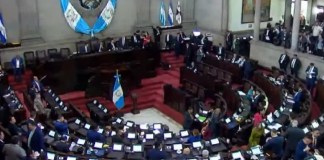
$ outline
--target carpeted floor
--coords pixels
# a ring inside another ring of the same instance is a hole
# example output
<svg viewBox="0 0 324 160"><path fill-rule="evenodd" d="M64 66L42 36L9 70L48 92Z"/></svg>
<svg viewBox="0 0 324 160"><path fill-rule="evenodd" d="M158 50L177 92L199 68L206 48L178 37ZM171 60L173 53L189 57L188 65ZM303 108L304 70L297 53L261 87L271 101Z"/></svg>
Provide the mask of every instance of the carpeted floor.
<svg viewBox="0 0 324 160"><path fill-rule="evenodd" d="M166 84L172 84L175 88L180 86L179 80L180 76L180 67L184 66L183 59L185 58L182 56L176 58L173 53L165 53L161 54L161 61L168 62L171 66L171 70L164 70L161 68L157 68L157 77L151 78L143 79L141 83L142 87L134 90L131 92L135 92L138 96L138 109L145 109L154 106L158 110L166 115L170 117L178 123L182 124L183 120L183 115L163 103L164 97L163 86ZM86 98L84 91L76 91L61 95L60 96L64 102L68 102L76 106L87 115L89 116L89 113L86 107L86 104L89 100L96 99L105 106L112 112L116 112L117 110L114 106L112 102L102 97L95 97L90 99ZM23 97L21 92L27 89L27 85L31 80L33 75L31 71L27 70L24 75L22 83L16 83L12 75L9 75L8 79L10 84L16 92L20 100L24 105ZM125 99L125 106L120 112L126 113L130 112L132 108L132 104L131 100L128 95ZM313 101L311 119L314 119L320 116L320 110L317 104ZM270 103L269 111L274 111L273 107ZM241 86L234 83L233 88ZM27 110L26 114L29 115L29 112L26 107L24 108Z"/></svg>

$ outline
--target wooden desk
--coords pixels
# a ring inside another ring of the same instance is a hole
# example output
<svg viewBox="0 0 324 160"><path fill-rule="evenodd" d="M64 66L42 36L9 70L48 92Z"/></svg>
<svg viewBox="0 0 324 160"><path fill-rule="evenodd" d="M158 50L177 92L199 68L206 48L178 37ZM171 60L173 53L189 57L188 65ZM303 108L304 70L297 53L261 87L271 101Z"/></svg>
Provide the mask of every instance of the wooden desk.
<svg viewBox="0 0 324 160"><path fill-rule="evenodd" d="M73 56L68 59L49 61L34 68L33 73L40 77L47 75L47 77L41 82L45 85L48 85L58 94L70 92L76 90L86 90L86 89L93 78L98 77L97 82L100 90L97 92L107 93L109 88L101 87L104 84L113 83L114 79L112 75L113 71L112 70L120 69L126 72L121 75L121 82L123 86L124 81L131 82L135 82L138 84L130 84L130 88L138 86L142 78L155 76L155 69L160 65L160 56L159 51L156 47L143 50L128 50L100 53L77 55ZM110 70L108 73L107 70Z"/></svg>
<svg viewBox="0 0 324 160"><path fill-rule="evenodd" d="M324 80L318 80L316 87L316 91L315 100L319 106L322 112L324 108Z"/></svg>
<svg viewBox="0 0 324 160"><path fill-rule="evenodd" d="M269 78L265 76L260 72L256 72L254 76L254 80L255 84L259 86L265 93L269 99L269 101L273 106L276 110L277 109L281 106L282 102L282 94L281 87L277 85L276 85L268 79Z"/></svg>

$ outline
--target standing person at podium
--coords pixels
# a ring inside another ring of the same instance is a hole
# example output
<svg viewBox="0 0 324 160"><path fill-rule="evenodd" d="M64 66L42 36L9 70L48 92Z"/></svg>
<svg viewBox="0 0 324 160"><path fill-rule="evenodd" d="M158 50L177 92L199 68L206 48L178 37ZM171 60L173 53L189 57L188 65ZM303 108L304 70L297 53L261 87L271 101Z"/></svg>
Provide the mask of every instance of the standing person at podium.
<svg viewBox="0 0 324 160"><path fill-rule="evenodd" d="M307 68L305 72L306 72L306 82L307 88L311 93L312 94L313 89L315 85L315 83L317 79L318 74L318 70L317 67L314 66L314 63L310 63L310 64Z"/></svg>
<svg viewBox="0 0 324 160"><path fill-rule="evenodd" d="M191 47L189 43L186 43L185 52L185 63L187 67L190 67L191 63L191 56L192 52L191 54L192 50L191 52Z"/></svg>
<svg viewBox="0 0 324 160"><path fill-rule="evenodd" d="M172 48L172 44L173 36L169 33L167 33L165 37L165 41L166 47L164 48L168 49L171 49Z"/></svg>
<svg viewBox="0 0 324 160"><path fill-rule="evenodd" d="M17 55L11 60L11 64L13 69L15 81L18 82L22 81L22 74L24 66L24 63L22 57L18 55Z"/></svg>
<svg viewBox="0 0 324 160"><path fill-rule="evenodd" d="M123 36L119 39L118 44L118 49L121 50L126 49L128 46L126 41L126 37L124 36Z"/></svg>
<svg viewBox="0 0 324 160"><path fill-rule="evenodd" d="M287 54L287 51L284 52L286 53L281 54L281 55L278 61L280 69L286 72L287 67L289 63L290 58Z"/></svg>
<svg viewBox="0 0 324 160"><path fill-rule="evenodd" d="M291 59L290 64L291 75L296 76L294 77L298 78L298 72L300 68L301 64L301 63L296 54L293 55L295 56Z"/></svg>

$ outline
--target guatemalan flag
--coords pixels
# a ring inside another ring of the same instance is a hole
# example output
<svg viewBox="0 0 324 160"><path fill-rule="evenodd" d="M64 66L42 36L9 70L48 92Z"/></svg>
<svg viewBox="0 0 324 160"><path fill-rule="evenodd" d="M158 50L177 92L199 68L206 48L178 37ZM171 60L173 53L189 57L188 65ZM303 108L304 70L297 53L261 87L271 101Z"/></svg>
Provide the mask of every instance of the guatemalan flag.
<svg viewBox="0 0 324 160"><path fill-rule="evenodd" d="M1 43L6 44L7 42L6 29L5 29L2 17L1 13L0 16L0 39Z"/></svg>
<svg viewBox="0 0 324 160"><path fill-rule="evenodd" d="M61 0L61 6L64 13L64 15L67 21L71 28L75 30L76 32L80 32L81 33L90 35L92 32L92 30L87 23L81 16L73 6L70 2L69 0Z"/></svg>
<svg viewBox="0 0 324 160"><path fill-rule="evenodd" d="M163 0L161 1L160 12L160 21L163 27L164 26L166 25L166 14L164 5L164 1Z"/></svg>
<svg viewBox="0 0 324 160"><path fill-rule="evenodd" d="M174 17L172 4L172 0L170 0L169 6L169 10L168 19L170 25L173 26L174 22Z"/></svg>
<svg viewBox="0 0 324 160"><path fill-rule="evenodd" d="M180 2L179 0L178 3L176 13L176 19L179 25L180 24L182 23L182 16Z"/></svg>
<svg viewBox="0 0 324 160"><path fill-rule="evenodd" d="M117 70L115 77L115 81L113 91L113 102L118 110L122 109L124 106L124 97L122 88L120 82L120 76Z"/></svg>

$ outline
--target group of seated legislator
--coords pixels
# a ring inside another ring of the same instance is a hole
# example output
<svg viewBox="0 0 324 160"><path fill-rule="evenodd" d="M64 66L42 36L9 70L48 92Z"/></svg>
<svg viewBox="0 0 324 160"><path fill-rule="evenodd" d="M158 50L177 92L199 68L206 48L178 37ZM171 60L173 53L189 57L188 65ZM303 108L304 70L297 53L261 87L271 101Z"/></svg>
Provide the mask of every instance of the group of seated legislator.
<svg viewBox="0 0 324 160"><path fill-rule="evenodd" d="M129 36L125 36L113 38L107 38L103 40L99 40L98 38L93 38L88 41L81 41L76 43L77 51L77 53L83 54L96 53L104 52L109 51L115 51L129 49L133 48L133 49L137 48L141 48L143 49L148 47L153 44L152 43L152 39L148 32L146 31L136 31L133 35Z"/></svg>

